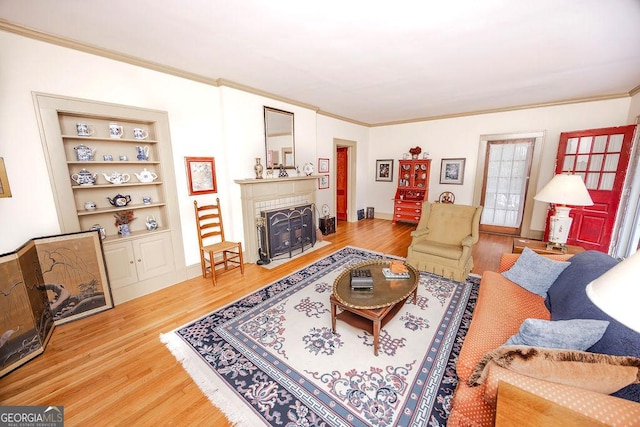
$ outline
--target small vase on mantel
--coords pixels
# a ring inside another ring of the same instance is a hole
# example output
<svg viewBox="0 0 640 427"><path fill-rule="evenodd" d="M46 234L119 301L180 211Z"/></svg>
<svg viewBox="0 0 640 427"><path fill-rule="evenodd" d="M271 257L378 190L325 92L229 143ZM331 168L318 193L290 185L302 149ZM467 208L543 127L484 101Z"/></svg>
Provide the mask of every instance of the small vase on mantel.
<svg viewBox="0 0 640 427"><path fill-rule="evenodd" d="M261 163L261 158L256 158L256 162L254 166L254 170L256 175L256 179L263 179L263 167Z"/></svg>

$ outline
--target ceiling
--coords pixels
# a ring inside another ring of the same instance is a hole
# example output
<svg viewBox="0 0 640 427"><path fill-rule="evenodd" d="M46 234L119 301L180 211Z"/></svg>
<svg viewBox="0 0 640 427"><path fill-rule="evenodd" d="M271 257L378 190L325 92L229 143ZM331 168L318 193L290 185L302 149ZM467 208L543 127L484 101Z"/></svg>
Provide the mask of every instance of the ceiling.
<svg viewBox="0 0 640 427"><path fill-rule="evenodd" d="M640 86L640 0L540 0L525 2L509 0L395 0L327 0L321 1L275 0L0 0L0 19L63 38L185 72L211 82L231 82L317 108L320 112L372 125L527 106L628 95Z"/></svg>

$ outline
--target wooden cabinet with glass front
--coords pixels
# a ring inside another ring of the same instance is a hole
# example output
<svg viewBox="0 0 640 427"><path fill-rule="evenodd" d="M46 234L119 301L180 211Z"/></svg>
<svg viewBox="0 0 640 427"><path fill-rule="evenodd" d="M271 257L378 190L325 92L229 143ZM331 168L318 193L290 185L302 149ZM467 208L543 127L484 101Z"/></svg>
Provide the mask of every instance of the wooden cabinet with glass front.
<svg viewBox="0 0 640 427"><path fill-rule="evenodd" d="M393 223L399 222L418 223L420 219L423 201L428 198L429 182L431 159L414 159L412 160L399 160L399 166L398 185L394 200L394 206Z"/></svg>

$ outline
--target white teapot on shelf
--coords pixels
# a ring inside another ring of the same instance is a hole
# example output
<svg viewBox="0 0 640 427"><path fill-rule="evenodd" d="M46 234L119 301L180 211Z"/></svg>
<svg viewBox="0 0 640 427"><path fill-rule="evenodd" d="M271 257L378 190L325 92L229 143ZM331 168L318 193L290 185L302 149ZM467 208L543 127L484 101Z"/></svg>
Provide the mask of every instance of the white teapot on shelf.
<svg viewBox="0 0 640 427"><path fill-rule="evenodd" d="M150 215L151 216L148 216L146 220L145 225L148 231L152 231L157 230L158 226L158 223L154 216Z"/></svg>
<svg viewBox="0 0 640 427"><path fill-rule="evenodd" d="M103 173L104 178L109 182L112 184L117 184L115 185L123 184L129 181L130 179L130 175L126 173L125 173L114 172L109 175L105 173Z"/></svg>
<svg viewBox="0 0 640 427"><path fill-rule="evenodd" d="M96 182L97 174L93 174L87 170L83 168L77 173L71 174L71 179L75 182L80 185L92 185Z"/></svg>
<svg viewBox="0 0 640 427"><path fill-rule="evenodd" d="M153 172L149 171L145 168L138 174L139 173L134 173L134 174L139 181L145 183L153 182L154 180L158 178L157 174Z"/></svg>

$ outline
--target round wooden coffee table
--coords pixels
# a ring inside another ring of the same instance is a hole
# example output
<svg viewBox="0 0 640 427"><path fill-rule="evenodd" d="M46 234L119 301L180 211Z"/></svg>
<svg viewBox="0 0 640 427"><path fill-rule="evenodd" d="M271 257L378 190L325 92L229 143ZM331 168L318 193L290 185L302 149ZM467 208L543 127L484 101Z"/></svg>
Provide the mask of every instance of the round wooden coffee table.
<svg viewBox="0 0 640 427"><path fill-rule="evenodd" d="M366 261L355 265L341 273L333 283L333 292L330 297L331 309L332 332L336 331L336 318L344 321L355 327L370 331L374 338L374 355L378 355L379 338L380 330L400 309L408 297L413 294L414 304L417 297L417 286L419 282L419 272L412 266L405 264L409 273L409 278L403 279L387 279L382 272L382 268L388 268L391 260L378 260L374 261ZM351 290L350 274L352 269L370 269L373 280L373 290ZM337 314L337 307L342 308L341 312Z"/></svg>

